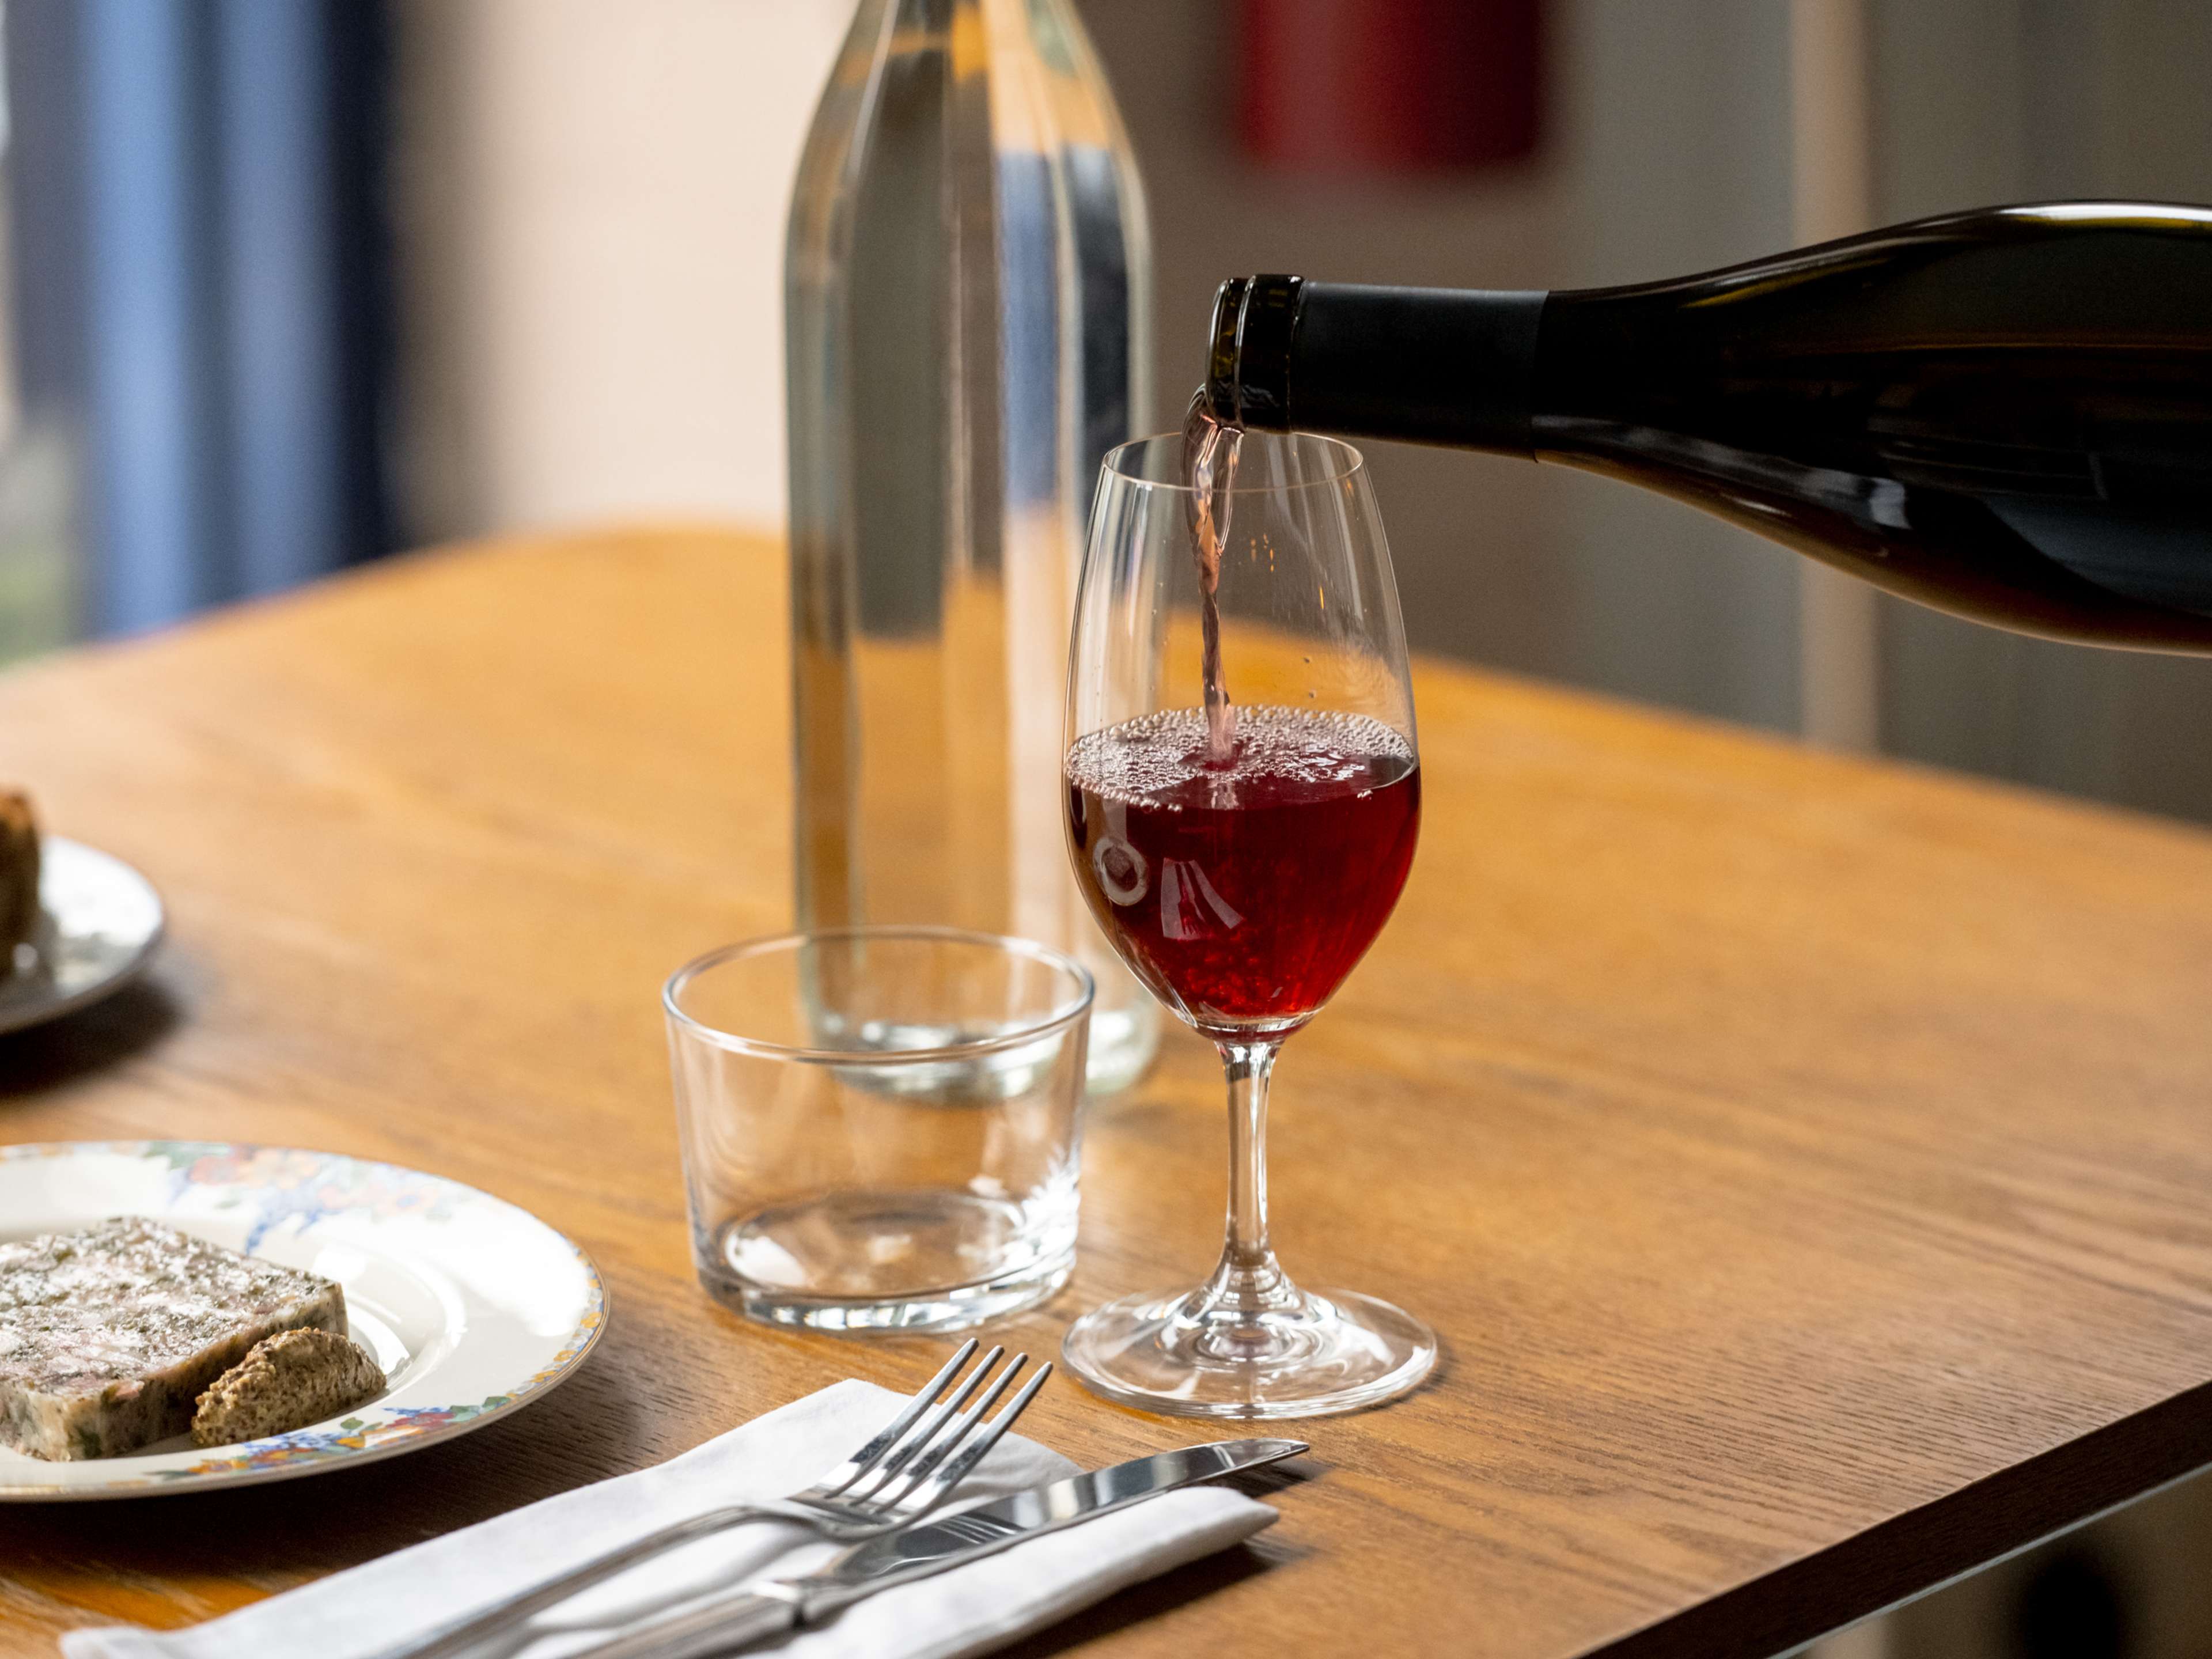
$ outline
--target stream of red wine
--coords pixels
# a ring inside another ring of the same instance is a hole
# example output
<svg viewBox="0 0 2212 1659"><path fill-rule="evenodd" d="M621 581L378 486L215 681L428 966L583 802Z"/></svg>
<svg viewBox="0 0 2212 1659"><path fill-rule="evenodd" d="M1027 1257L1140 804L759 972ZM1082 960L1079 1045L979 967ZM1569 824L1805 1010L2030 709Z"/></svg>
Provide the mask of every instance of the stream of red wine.
<svg viewBox="0 0 2212 1659"><path fill-rule="evenodd" d="M1207 725L1206 756L1212 763L1224 766L1231 761L1236 735L1236 713L1227 693L1221 664L1218 594L1222 553L1227 533L1242 430L1217 420L1202 386L1189 404L1183 429L1183 463L1190 494L1189 513L1200 593L1202 641L1203 702Z"/></svg>

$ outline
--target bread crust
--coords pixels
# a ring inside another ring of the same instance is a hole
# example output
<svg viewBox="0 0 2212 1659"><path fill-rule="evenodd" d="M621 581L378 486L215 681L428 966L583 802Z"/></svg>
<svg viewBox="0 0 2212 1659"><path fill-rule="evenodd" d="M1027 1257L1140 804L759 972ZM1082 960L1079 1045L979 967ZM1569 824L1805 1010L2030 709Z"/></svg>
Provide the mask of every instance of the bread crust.
<svg viewBox="0 0 2212 1659"><path fill-rule="evenodd" d="M200 1396L191 1429L195 1443L204 1448L291 1432L364 1402L384 1389L387 1382L379 1364L367 1352L345 1337L319 1329L305 1328L284 1332L264 1340Z"/></svg>

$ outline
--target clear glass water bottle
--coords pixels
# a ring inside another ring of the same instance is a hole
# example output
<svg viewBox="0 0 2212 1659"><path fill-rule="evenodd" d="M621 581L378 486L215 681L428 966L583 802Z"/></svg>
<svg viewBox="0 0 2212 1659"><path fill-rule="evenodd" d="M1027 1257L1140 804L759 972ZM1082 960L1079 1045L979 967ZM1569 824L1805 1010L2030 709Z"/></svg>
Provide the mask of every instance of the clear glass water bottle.
<svg viewBox="0 0 2212 1659"><path fill-rule="evenodd" d="M1094 1089L1119 1088L1140 1073L1158 1042L1157 1012L1097 933L1068 873L1064 849L1061 749L1066 654L1083 525L1103 452L1139 431L1150 417L1150 249L1141 185L1116 109L1070 0L861 0L803 151L786 245L799 924L805 928L892 922L945 923L1033 938L1075 952L1099 977L1089 1073Z"/></svg>

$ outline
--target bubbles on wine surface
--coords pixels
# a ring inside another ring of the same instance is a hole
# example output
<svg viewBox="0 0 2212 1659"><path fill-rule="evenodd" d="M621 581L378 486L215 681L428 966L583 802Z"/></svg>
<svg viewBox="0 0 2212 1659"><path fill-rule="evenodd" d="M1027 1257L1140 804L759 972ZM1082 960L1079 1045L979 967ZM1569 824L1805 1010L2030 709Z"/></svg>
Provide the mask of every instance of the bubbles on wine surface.
<svg viewBox="0 0 2212 1659"><path fill-rule="evenodd" d="M1262 805L1287 794L1308 796L1374 788L1395 781L1413 768L1415 755L1404 735L1368 714L1262 705L1242 709L1230 755L1224 762L1212 758L1207 712L1198 708L1168 709L1085 735L1070 747L1065 766L1071 784L1106 801L1169 809Z"/></svg>

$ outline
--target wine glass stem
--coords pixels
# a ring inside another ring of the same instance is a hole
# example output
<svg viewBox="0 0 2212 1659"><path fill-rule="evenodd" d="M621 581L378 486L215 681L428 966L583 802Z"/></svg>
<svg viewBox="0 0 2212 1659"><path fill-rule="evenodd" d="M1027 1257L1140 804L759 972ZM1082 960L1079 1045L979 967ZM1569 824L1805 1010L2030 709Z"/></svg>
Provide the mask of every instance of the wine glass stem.
<svg viewBox="0 0 2212 1659"><path fill-rule="evenodd" d="M1200 1295L1206 1307L1253 1315L1290 1310L1303 1300L1273 1256L1268 1234L1266 1143L1268 1085L1279 1042L1218 1044L1227 1079L1231 1149L1229 1199L1224 1248L1218 1267Z"/></svg>

